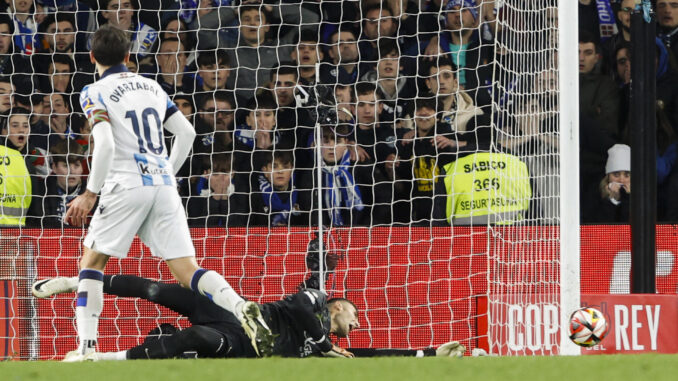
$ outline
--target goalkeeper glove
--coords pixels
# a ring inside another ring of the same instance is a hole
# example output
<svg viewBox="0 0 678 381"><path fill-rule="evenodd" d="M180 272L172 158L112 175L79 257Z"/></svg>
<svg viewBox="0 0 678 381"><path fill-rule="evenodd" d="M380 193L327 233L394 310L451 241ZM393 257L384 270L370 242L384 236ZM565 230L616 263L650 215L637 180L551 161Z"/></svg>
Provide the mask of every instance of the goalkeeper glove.
<svg viewBox="0 0 678 381"><path fill-rule="evenodd" d="M457 341L453 341L443 344L436 349L436 357L451 357L460 358L465 354L466 348Z"/></svg>

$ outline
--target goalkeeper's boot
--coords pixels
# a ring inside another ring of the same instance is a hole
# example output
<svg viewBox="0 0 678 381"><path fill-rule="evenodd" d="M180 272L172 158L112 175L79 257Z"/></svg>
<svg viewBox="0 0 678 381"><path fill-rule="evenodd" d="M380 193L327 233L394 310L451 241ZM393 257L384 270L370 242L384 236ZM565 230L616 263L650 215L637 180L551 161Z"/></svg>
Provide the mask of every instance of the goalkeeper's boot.
<svg viewBox="0 0 678 381"><path fill-rule="evenodd" d="M242 312L240 321L243 328L248 337L250 338L252 346L259 357L268 357L273 354L274 337L270 329L265 322L258 305L254 302L246 301L239 306Z"/></svg>
<svg viewBox="0 0 678 381"><path fill-rule="evenodd" d="M98 353L93 351L88 353L83 353L78 350L74 350L67 353L62 361L63 362L78 362L95 361L99 361Z"/></svg>
<svg viewBox="0 0 678 381"><path fill-rule="evenodd" d="M56 294L72 292L76 292L78 285L78 277L57 277L38 281L36 281L32 286L32 293L35 297L42 298L46 298Z"/></svg>
<svg viewBox="0 0 678 381"><path fill-rule="evenodd" d="M466 350L465 346L464 346L457 341L453 341L443 344L436 349L436 356L441 357L449 357L462 358Z"/></svg>

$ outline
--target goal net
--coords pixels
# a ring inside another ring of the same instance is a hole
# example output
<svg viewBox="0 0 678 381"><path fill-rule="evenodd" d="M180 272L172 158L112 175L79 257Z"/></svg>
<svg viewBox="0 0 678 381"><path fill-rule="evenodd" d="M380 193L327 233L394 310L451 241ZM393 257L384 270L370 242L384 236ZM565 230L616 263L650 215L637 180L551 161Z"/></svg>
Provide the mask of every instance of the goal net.
<svg viewBox="0 0 678 381"><path fill-rule="evenodd" d="M3 228L0 232L0 359L59 359L77 345L73 292L42 300L30 296L30 284L42 278L77 275L85 230L63 222L67 202L83 190L92 152L91 130L78 99L82 87L95 81L94 68L86 58L92 33L105 22L130 31L132 52L128 70L157 80L198 133L191 154L176 176L200 266L220 272L243 297L262 303L276 301L306 285L315 285L334 297L347 297L359 307L361 328L337 342L342 347L425 348L458 339L470 352L476 348L503 355L570 353L560 329L564 314L578 304L578 203L576 168L560 166L561 157L576 157L576 123L569 119L577 74L561 68L572 55L572 25L563 26L558 0L306 1L180 1L169 7L114 0L94 3L77 1L58 3L39 1L28 10L8 8L12 44L2 71L11 99L4 111L3 142L28 164L23 173L6 163L1 170ZM146 300L106 296L99 326L99 351L123 350L140 343L160 323L188 326L186 318ZM168 268L136 237L126 259L111 259L106 274L130 274L173 283ZM147 138L152 145L173 144L172 135ZM25 133L14 125L26 119L31 128ZM320 271L322 281L316 285L307 280Z"/></svg>

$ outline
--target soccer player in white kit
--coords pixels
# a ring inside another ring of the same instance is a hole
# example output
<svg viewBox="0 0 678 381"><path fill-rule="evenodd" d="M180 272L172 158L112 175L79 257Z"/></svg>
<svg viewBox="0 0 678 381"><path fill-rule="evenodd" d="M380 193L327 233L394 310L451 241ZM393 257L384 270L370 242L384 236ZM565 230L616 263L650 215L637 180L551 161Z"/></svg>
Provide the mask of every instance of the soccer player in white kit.
<svg viewBox="0 0 678 381"><path fill-rule="evenodd" d="M74 225L82 225L93 207L100 191L100 199L84 241L84 253L81 259L76 304L76 324L79 340L78 349L67 354L64 361L96 360L96 344L98 328L98 319L103 307L103 272L110 256L124 259L136 233L150 249L153 255L164 259L176 280L182 285L210 298L213 302L237 316L258 355L270 355L273 344L272 334L263 319L256 303L244 301L220 274L200 268L197 263L184 211L176 187L175 172L181 167L191 148L195 135L194 129L156 82L129 72L124 65L129 59L130 42L125 32L106 25L96 31L92 39L90 59L96 66L100 79L82 90L80 101L91 125L95 147L86 191L70 203L65 219ZM176 136L169 157L164 142L163 127ZM39 282L34 287L34 292L41 292L41 286L49 285Z"/></svg>

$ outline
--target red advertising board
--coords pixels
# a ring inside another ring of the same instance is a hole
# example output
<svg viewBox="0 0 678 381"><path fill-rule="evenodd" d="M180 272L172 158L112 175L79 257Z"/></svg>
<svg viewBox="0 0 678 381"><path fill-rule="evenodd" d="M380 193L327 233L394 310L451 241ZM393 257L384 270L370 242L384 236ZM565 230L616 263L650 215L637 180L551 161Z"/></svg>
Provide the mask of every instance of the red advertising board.
<svg viewBox="0 0 678 381"><path fill-rule="evenodd" d="M582 354L643 353L647 352L670 353L678 353L678 341L674 340L678 332L678 295L658 295L642 294L622 295L600 294L585 294L580 297L582 306L595 307L605 315L609 328L607 335L600 344L589 348L582 348ZM560 338L560 327L568 325L559 323L560 310L557 304L543 300L558 301L558 295L509 295L489 299L489 304L480 301L477 305L488 308L478 312L482 315L489 310L488 321L479 322L478 329L480 336L488 332L491 339L481 346L491 353L501 355L547 355L558 354L558 345Z"/></svg>
<svg viewBox="0 0 678 381"><path fill-rule="evenodd" d="M606 337L599 345L582 350L582 354L641 353L649 352L668 353L678 353L678 309L678 295L659 295L637 294L629 295L591 294L582 296L582 305L595 307L603 312L609 325L609 331Z"/></svg>
<svg viewBox="0 0 678 381"><path fill-rule="evenodd" d="M0 361L6 360L18 357L19 347L19 332L18 301L16 289L17 282L9 280L4 280L0 279Z"/></svg>
<svg viewBox="0 0 678 381"><path fill-rule="evenodd" d="M345 296L354 301L361 310L361 329L352 334L350 342L340 341L341 345L365 347L418 348L437 345L450 340L461 340L469 349L479 346L487 337L477 330L477 323L490 319L477 304L480 297L487 295L520 294L546 295L558 293L558 226L543 227L457 227L453 228L403 227L358 228L335 230L326 238L332 251L340 255L337 268L326 285L332 296ZM253 228L219 229L192 229L199 264L222 273L238 292L251 300L266 302L280 299L283 295L295 292L307 273L305 262L306 246L313 235L306 229L277 229ZM583 226L582 230L581 271L581 289L583 294L621 293L628 289L630 266L630 230L624 226ZM17 242L34 268L22 267L6 272L16 261L0 261L0 274L17 274L25 284L47 277L77 275L77 262L81 253L82 230L37 230L23 229L12 242ZM137 344L150 329L163 321L186 326L186 321L170 311L141 300L107 297L100 325L100 345L102 350L119 350ZM34 303L39 347L35 351L39 358L57 358L73 348L76 342L72 294ZM678 227L658 226L657 291L662 294L676 295L678 290ZM105 271L110 274L126 273L164 281L173 281L167 267L136 239L126 260L112 260ZM553 322L551 301L556 299L542 297L536 308L510 311L514 320ZM539 333L514 331L515 346L534 347L538 338L543 345L538 352L548 354L552 349L545 348L556 343L550 328ZM21 358L28 356L29 340L22 340ZM32 305L28 296L21 296L19 307ZM28 326L21 328L22 336L29 336ZM9 229L3 231L3 238L11 237Z"/></svg>

